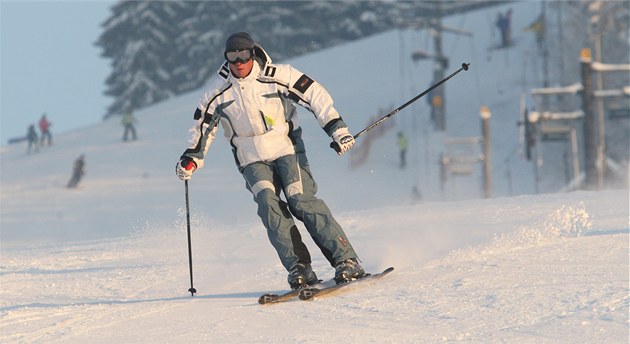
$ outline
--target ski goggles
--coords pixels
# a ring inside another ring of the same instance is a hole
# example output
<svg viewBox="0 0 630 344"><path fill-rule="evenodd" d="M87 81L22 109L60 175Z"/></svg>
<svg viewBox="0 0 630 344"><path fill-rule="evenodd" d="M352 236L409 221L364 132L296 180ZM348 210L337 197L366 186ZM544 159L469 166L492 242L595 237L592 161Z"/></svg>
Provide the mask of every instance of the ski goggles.
<svg viewBox="0 0 630 344"><path fill-rule="evenodd" d="M223 54L225 58L229 63L234 64L238 62L243 63L245 63L249 61L253 56L253 49L245 49L247 50L227 51Z"/></svg>

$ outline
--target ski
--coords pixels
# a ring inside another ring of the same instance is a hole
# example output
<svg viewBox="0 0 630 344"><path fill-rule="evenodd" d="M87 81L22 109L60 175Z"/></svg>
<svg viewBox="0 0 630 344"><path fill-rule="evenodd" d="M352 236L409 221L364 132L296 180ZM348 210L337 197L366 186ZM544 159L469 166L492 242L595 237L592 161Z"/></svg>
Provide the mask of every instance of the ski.
<svg viewBox="0 0 630 344"><path fill-rule="evenodd" d="M282 294L278 294L268 293L261 295L258 300L258 303L262 305L274 303L278 303L288 301L295 298L299 297L300 291L305 288L301 288L292 290ZM319 281L311 286L304 287L308 288L319 285L324 285L322 280L317 280Z"/></svg>
<svg viewBox="0 0 630 344"><path fill-rule="evenodd" d="M258 298L258 303L262 305L273 303L283 302L291 299L298 296L300 292L300 289L295 289L297 290L292 290L283 294L274 294L270 293L264 294Z"/></svg>
<svg viewBox="0 0 630 344"><path fill-rule="evenodd" d="M381 278L385 276L394 270L393 266L388 268L380 273L366 275L366 276L359 279L344 283L338 284L328 287L321 288L313 287L307 287L299 290L298 293L300 299L305 301L307 300L311 300L316 297L320 297L331 294L340 290L348 286L354 285L357 283L361 283L369 281L373 281Z"/></svg>

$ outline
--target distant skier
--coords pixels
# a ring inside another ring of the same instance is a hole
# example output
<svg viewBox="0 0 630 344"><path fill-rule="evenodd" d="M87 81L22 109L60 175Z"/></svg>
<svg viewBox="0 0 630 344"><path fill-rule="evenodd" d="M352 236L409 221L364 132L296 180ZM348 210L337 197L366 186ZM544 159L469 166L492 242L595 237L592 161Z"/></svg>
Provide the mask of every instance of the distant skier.
<svg viewBox="0 0 630 344"><path fill-rule="evenodd" d="M123 141L128 141L128 136L130 132L133 140L137 140L136 130L134 125L137 121L135 117L133 116L131 107L127 107L123 113L121 123L124 127Z"/></svg>
<svg viewBox="0 0 630 344"><path fill-rule="evenodd" d="M28 143L27 153L29 154L32 152L38 152L39 148L39 144L38 135L36 131L35 126L34 124L30 124L28 128L26 136Z"/></svg>
<svg viewBox="0 0 630 344"><path fill-rule="evenodd" d="M503 48L511 46L512 42L511 37L511 21L512 9L510 9L504 14L499 12L496 23L495 23L499 30L501 35L501 43L500 47L504 47Z"/></svg>
<svg viewBox="0 0 630 344"><path fill-rule="evenodd" d="M240 31L227 38L224 56L226 60L211 83L210 89L203 97L194 114L195 123L192 129L191 146L184 152L176 166L176 172L180 179L189 180L196 169L203 167L205 156L216 134L219 124L223 126L226 139L230 142L236 162L258 207L258 214L267 229L267 234L288 274L288 283L293 290L319 281L311 266L311 256L298 231L293 218L303 221L311 236L329 262L335 269L335 280L340 283L365 276L365 272L359 263L357 255L341 226L336 222L325 202L315 197L317 187L309 167L301 134L302 129L297 124L297 112L294 104L298 104L312 111L319 124L339 147L338 155L342 155L354 145L354 139L333 104L331 96L320 84L290 65L273 63L261 46L254 42L249 34ZM280 198L281 190L285 193L286 202Z"/></svg>
<svg viewBox="0 0 630 344"><path fill-rule="evenodd" d="M420 202L422 199L422 195L417 185L414 185L412 188L411 196L413 202Z"/></svg>
<svg viewBox="0 0 630 344"><path fill-rule="evenodd" d="M75 161L73 165L73 169L72 176L67 186L69 188L76 188L85 173L85 158L84 154L81 154Z"/></svg>
<svg viewBox="0 0 630 344"><path fill-rule="evenodd" d="M398 134L398 136L397 143L399 148L400 154L400 168L403 169L406 167L406 156L408 148L408 141L406 137L402 131L401 130Z"/></svg>
<svg viewBox="0 0 630 344"><path fill-rule="evenodd" d="M40 142L42 146L44 146L46 140L48 146L52 146L52 136L50 132L50 127L52 124L47 120L46 116L45 112L40 119L39 122L39 126L41 134L41 140Z"/></svg>

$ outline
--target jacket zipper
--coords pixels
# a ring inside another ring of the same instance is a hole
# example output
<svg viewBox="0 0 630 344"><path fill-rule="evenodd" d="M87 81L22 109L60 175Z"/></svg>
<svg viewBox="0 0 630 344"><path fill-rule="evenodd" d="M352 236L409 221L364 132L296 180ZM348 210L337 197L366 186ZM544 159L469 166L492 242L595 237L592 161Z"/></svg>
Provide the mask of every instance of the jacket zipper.
<svg viewBox="0 0 630 344"><path fill-rule="evenodd" d="M269 129L267 125L265 117L263 112L259 110L259 112L261 116L262 121L265 128L265 131L268 132L269 130Z"/></svg>

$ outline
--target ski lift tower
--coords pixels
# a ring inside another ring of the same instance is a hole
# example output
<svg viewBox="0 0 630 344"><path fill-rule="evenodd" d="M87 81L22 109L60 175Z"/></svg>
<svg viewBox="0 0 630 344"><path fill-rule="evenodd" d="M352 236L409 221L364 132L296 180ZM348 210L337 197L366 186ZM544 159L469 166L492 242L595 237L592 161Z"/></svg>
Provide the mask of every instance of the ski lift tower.
<svg viewBox="0 0 630 344"><path fill-rule="evenodd" d="M433 83L443 79L449 66L449 59L443 54L442 47L442 33L447 32L472 37L472 33L467 31L448 27L442 25L442 18L456 14L463 13L485 7L500 5L511 1L485 1L481 0L455 1L441 0L443 1L422 1L414 3L414 5L422 8L427 15L422 18L411 20L405 20L400 23L402 27L411 27L417 29L429 29L433 39L434 50L432 54L424 51L416 51L412 53L412 60L427 59L434 60ZM434 125L435 130L442 132L446 131L446 112L445 87L441 86L432 91L430 100L431 102L431 119Z"/></svg>
<svg viewBox="0 0 630 344"><path fill-rule="evenodd" d="M442 16L437 16L426 21L416 22L414 27L418 29L425 28L429 30L433 39L434 53L429 53L422 50L417 50L412 53L412 59L415 61L423 59L432 59L434 63L433 77L432 84L444 78L449 65L449 59L443 54L442 47L442 33L447 32L472 37L473 33L455 28L446 27L442 25ZM446 130L445 101L444 85L432 91L430 95L431 111L430 116L436 131L442 132ZM439 3L435 5L439 9L441 5Z"/></svg>

